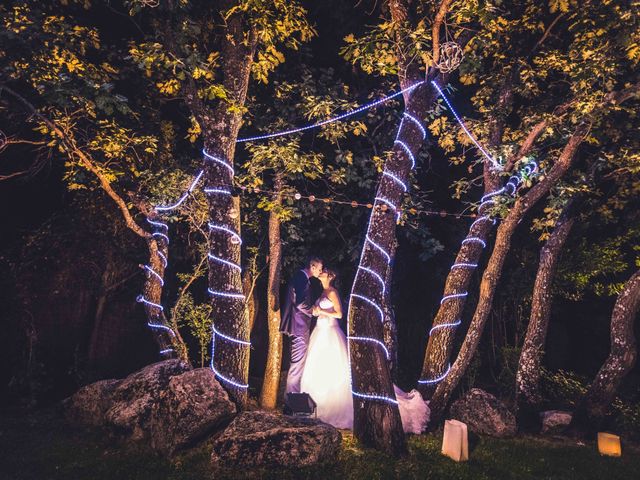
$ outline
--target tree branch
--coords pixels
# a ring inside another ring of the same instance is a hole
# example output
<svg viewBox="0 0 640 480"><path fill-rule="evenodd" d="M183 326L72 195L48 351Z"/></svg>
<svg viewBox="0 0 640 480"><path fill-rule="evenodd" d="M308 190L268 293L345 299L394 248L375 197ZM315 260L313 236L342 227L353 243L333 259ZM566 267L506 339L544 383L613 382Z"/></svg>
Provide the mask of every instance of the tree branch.
<svg viewBox="0 0 640 480"><path fill-rule="evenodd" d="M102 188L107 194L116 204L121 212L128 228L141 237L146 239L151 238L151 234L140 227L133 218L127 206L125 201L112 187L108 179L92 159L75 144L74 140L51 120L36 109L35 106L22 96L4 84L0 84L0 91L4 90L20 102L30 111L30 113L39 119L53 132L59 137L63 144L69 155L76 156L84 167L96 176Z"/></svg>

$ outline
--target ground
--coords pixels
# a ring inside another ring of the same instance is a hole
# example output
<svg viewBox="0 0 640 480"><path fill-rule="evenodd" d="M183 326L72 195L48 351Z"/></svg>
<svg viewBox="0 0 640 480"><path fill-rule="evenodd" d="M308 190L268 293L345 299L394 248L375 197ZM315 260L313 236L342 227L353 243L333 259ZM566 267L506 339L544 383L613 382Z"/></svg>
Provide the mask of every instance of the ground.
<svg viewBox="0 0 640 480"><path fill-rule="evenodd" d="M446 480L451 479L519 479L640 479L640 448L624 445L622 458L600 457L594 444L578 445L567 440L550 440L531 437L503 440L478 437L473 443L469 463L458 464L440 455L441 433L421 436L412 436L409 441L410 454L404 459L395 460L376 451L358 448L351 435L345 434L343 452L334 464L305 469L221 472L215 475L216 480L227 478L295 479L300 478L325 479L409 479L413 478ZM202 480L214 478L209 467L210 448L205 444L176 458L171 462L156 455L141 445L123 445L95 432L85 432L70 428L55 410L46 410L28 414L13 411L0 413L0 480L52 479L95 480L109 479L128 480L194 479Z"/></svg>

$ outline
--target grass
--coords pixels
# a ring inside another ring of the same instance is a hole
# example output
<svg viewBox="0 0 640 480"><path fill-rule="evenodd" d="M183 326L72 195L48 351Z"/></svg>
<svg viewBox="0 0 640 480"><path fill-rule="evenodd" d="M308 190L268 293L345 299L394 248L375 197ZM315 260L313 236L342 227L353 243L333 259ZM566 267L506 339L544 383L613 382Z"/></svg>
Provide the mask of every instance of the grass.
<svg viewBox="0 0 640 480"><path fill-rule="evenodd" d="M360 448L349 433L343 434L343 449L338 459L332 464L292 470L274 469L253 470L242 473L234 471L212 473L209 464L210 446L204 444L170 461L156 455L143 445L122 444L96 432L86 432L71 428L53 410L28 414L0 413L0 480L24 480L31 479L152 480L171 479L187 480L259 478L264 479L413 479L519 479L640 479L640 451L624 445L622 458L601 457L593 444L578 446L567 441L554 441L530 437L507 439L480 438L472 449L469 462L458 464L439 454L441 435L412 436L409 440L409 456L396 460L377 451Z"/></svg>

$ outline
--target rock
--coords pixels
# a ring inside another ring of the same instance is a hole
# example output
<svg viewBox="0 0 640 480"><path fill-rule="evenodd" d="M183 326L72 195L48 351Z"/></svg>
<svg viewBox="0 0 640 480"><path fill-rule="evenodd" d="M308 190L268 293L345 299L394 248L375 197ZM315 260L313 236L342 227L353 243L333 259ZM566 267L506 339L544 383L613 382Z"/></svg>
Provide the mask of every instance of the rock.
<svg viewBox="0 0 640 480"><path fill-rule="evenodd" d="M181 374L191 368L177 359L172 359L150 365L126 377L115 389L112 395L112 405L106 413L106 424L117 432L133 440L139 440L145 438L149 420L154 406L167 387L171 378Z"/></svg>
<svg viewBox="0 0 640 480"><path fill-rule="evenodd" d="M558 410L552 410L539 413L542 424L541 434L551 434L562 433L569 425L572 419L572 413Z"/></svg>
<svg viewBox="0 0 640 480"><path fill-rule="evenodd" d="M480 389L475 388L470 390L467 394L453 403L450 410L451 417L467 424L474 433L500 437L513 436L516 432L516 423L515 416L494 396Z"/></svg>
<svg viewBox="0 0 640 480"><path fill-rule="evenodd" d="M112 397L115 389L120 384L121 380L110 379L96 382L81 388L72 396L64 400L63 405L65 416L71 423L84 426L100 426L104 425L106 421L105 416L112 403Z"/></svg>
<svg viewBox="0 0 640 480"><path fill-rule="evenodd" d="M236 412L236 406L230 399L209 368L200 368L170 378L167 388L161 395L152 411L149 426L152 447L160 452L171 455L176 451L192 444L228 422Z"/></svg>
<svg viewBox="0 0 640 480"><path fill-rule="evenodd" d="M225 467L223 468L239 467L246 468L267 466L300 467L336 460L341 444L341 436L337 429L318 420L309 418L286 416L268 412L252 411L239 414L214 442L211 460L214 468Z"/></svg>

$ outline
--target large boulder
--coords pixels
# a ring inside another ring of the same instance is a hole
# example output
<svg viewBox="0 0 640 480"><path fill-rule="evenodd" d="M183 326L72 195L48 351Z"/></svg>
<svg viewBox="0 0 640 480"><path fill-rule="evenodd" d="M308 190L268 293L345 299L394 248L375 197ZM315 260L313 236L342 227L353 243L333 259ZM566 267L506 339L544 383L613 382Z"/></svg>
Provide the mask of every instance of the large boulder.
<svg viewBox="0 0 640 480"><path fill-rule="evenodd" d="M333 461L337 458L341 443L341 435L334 427L315 419L289 416L266 412L254 411L239 414L214 442L211 460L213 468L254 467L273 466L294 468Z"/></svg>
<svg viewBox="0 0 640 480"><path fill-rule="evenodd" d="M112 405L112 397L115 389L120 384L121 380L110 379L96 382L81 388L72 396L66 399L63 404L65 415L68 421L75 424L83 426L103 426L106 422L106 413Z"/></svg>
<svg viewBox="0 0 640 480"><path fill-rule="evenodd" d="M169 455L180 449L190 445L229 422L236 411L235 405L230 399L209 368L199 368L170 378L166 389L161 395L152 411L149 426L152 447L157 450Z"/></svg>
<svg viewBox="0 0 640 480"><path fill-rule="evenodd" d="M106 413L106 423L119 433L134 440L144 439L148 423L154 406L167 387L171 378L187 371L191 368L177 359L171 359L150 365L128 376L118 384L112 395L111 406Z"/></svg>
<svg viewBox="0 0 640 480"><path fill-rule="evenodd" d="M126 440L145 440L155 449L167 455L192 444L216 430L221 430L236 412L235 407L209 368L193 369L178 360L168 360L145 367L122 380L108 380L97 382L82 388L63 403L67 419L84 426L100 427Z"/></svg>
<svg viewBox="0 0 640 480"><path fill-rule="evenodd" d="M474 388L461 398L454 402L451 407L450 412L452 418L464 422L469 426L470 430L478 434L483 434L498 437L513 436L516 432L516 423L515 416L494 396L480 389Z"/></svg>
<svg viewBox="0 0 640 480"><path fill-rule="evenodd" d="M556 434L564 432L568 427L572 419L572 413L566 411L554 410L540 412L540 417L542 425L541 433L546 434Z"/></svg>

